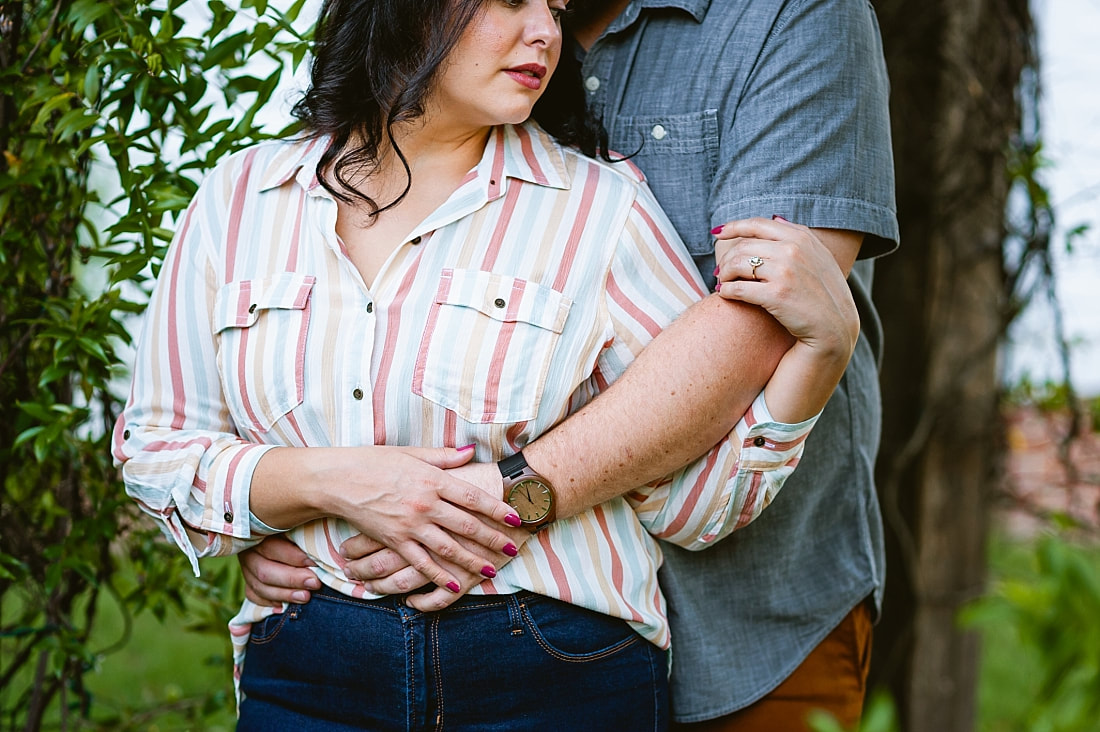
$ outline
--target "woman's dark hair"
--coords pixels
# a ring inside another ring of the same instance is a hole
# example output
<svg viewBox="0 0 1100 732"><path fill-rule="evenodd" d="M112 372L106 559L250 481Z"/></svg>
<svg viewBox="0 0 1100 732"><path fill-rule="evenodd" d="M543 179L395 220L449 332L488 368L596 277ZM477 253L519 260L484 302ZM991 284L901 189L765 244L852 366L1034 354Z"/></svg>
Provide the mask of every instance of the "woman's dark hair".
<svg viewBox="0 0 1100 732"><path fill-rule="evenodd" d="M364 202L372 216L401 202L412 185L409 163L391 135L395 125L424 115L423 106L441 67L486 0L324 0L315 31L310 87L293 108L293 114L304 123L310 137L329 135L333 139L317 165L318 180L336 198L347 203ZM557 70L532 115L560 143L574 146L589 155L605 154L607 137L600 124L587 114L578 64L567 41ZM390 144L404 168L408 179L403 193L383 206L356 188L351 179L374 171L385 142ZM322 172L330 167L337 186L330 184Z"/></svg>

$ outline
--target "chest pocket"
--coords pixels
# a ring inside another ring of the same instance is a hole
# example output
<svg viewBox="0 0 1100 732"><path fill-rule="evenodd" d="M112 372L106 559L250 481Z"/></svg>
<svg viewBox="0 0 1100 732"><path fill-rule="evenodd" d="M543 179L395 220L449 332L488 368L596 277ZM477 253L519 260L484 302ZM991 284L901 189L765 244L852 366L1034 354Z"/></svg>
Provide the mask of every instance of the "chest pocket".
<svg viewBox="0 0 1100 732"><path fill-rule="evenodd" d="M556 346L560 337L573 301L551 288L526 280L482 271L445 269L442 276L417 355L412 388L414 393L455 412L464 420L475 423L513 423L533 419L537 413Z"/></svg>
<svg viewBox="0 0 1100 732"><path fill-rule="evenodd" d="M719 161L719 133L717 109L691 113L638 116L622 116L616 119L611 133L612 147L622 153L639 152L631 159L646 175L650 187L693 256L708 254L713 250L712 240L707 234L709 227L709 197Z"/></svg>
<svg viewBox="0 0 1100 732"><path fill-rule="evenodd" d="M214 317L218 365L225 399L236 425L255 431L265 432L303 400L305 347L308 330L310 296L315 280L315 276L289 272L262 279L234 281L222 286L216 295Z"/></svg>

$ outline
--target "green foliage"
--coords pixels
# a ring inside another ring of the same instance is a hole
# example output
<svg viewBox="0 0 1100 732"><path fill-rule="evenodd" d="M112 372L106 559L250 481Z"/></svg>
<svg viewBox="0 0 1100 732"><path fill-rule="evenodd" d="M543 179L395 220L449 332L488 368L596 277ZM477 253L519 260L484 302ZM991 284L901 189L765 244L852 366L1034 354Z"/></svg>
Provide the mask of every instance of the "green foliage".
<svg viewBox="0 0 1100 732"><path fill-rule="evenodd" d="M1017 709L1010 729L1038 732L1090 732L1100 730L1100 556L1096 551L1077 546L1057 536L1043 536L1035 543L1033 551L1026 557L1029 571L1003 578L988 596L967 609L962 618L964 623L987 631L986 643L998 643L1006 631L1015 634L1027 655L1027 691L1011 702Z"/></svg>
<svg viewBox="0 0 1100 732"><path fill-rule="evenodd" d="M110 432L121 403L111 387L122 374L120 353L129 341L126 320L142 310L151 275L156 272L176 217L194 192L201 174L228 153L264 137L255 118L283 76L305 58L307 37L295 27L302 0L281 11L260 0L162 0L154 4L116 0L0 1L0 406L0 605L0 729L39 729L46 723L69 727L94 717L96 701L84 677L126 639L132 613L147 610L160 617L192 596L206 597L207 625L222 628L231 599L224 595L224 576L201 584L124 495L110 456ZM109 597L125 616L122 641L97 646L94 629ZM129 587L119 577L123 564L139 579ZM139 713L124 709L119 718Z"/></svg>

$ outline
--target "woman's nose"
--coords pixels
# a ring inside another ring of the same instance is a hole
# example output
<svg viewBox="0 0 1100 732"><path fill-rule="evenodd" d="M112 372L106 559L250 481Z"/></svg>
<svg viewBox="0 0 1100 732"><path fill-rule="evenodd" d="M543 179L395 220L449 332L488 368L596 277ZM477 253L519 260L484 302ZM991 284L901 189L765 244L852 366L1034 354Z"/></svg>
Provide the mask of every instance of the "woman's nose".
<svg viewBox="0 0 1100 732"><path fill-rule="evenodd" d="M530 2L531 14L526 25L525 40L528 44L549 45L560 40L561 32L554 14L548 4L541 2Z"/></svg>

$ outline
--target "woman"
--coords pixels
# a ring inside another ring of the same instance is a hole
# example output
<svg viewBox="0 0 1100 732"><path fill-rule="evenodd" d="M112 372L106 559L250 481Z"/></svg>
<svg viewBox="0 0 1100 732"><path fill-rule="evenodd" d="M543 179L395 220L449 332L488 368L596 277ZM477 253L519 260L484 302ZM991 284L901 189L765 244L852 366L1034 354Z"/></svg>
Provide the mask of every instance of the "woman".
<svg viewBox="0 0 1100 732"><path fill-rule="evenodd" d="M817 413L840 376L858 328L840 271L822 271L820 288L791 294L783 323L800 337L739 426L706 457L664 480L575 516L531 518L529 542L514 490L509 504L442 470L471 460L502 461L508 475L523 447L615 380L656 332L703 294L691 261L640 179L626 166L596 162L559 142L595 153L599 137L578 106L556 106L540 118L558 141L526 121L560 60L562 0L328 1L322 9L311 88L299 110L310 136L252 148L220 165L202 185L166 258L137 354L132 397L116 428L115 452L131 495L164 526L196 566L199 556L232 553L281 528L310 556L325 587L311 602L278 615L247 602L233 625L243 673L240 729L399 729L446 726L467 729L659 729L667 723L667 622L655 575L661 554L650 534L699 549L757 516L792 470ZM342 573L341 542L360 533L395 549L444 593L468 589L467 572L487 578L444 612L421 612L414 597L375 598ZM745 295L754 302L788 286L787 273L805 263L771 258L775 277ZM760 262L748 242L722 264L753 280ZM500 563L485 564L468 542L496 551Z"/></svg>

